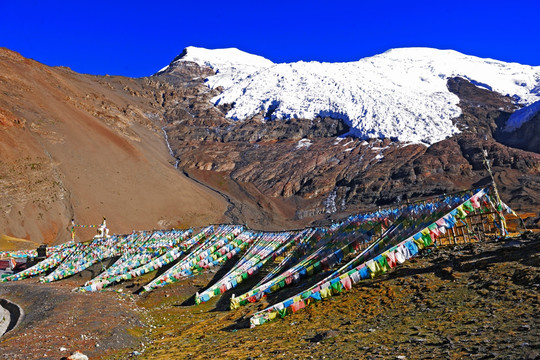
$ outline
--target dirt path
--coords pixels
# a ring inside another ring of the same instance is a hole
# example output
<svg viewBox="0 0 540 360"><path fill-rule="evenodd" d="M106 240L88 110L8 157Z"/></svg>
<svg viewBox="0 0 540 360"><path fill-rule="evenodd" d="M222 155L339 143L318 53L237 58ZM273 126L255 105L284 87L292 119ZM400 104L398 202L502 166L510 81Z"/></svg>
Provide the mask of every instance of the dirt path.
<svg viewBox="0 0 540 360"><path fill-rule="evenodd" d="M216 189L205 183L192 176L186 171L182 170L182 174L188 179L204 187L222 197L227 203L227 209L224 213L224 217L226 218L229 223L236 224L242 224L242 216L240 208L232 198L225 193Z"/></svg>
<svg viewBox="0 0 540 360"><path fill-rule="evenodd" d="M138 345L138 339L127 330L141 325L138 308L131 300L130 295L124 296L113 292L95 293L74 293L70 291L79 283L69 279L58 283L41 284L32 279L13 283L4 283L0 285L0 297L8 299L20 305L26 314L19 325L0 339L0 359L50 359L58 360L76 350L80 350L94 360L103 355L123 348Z"/></svg>

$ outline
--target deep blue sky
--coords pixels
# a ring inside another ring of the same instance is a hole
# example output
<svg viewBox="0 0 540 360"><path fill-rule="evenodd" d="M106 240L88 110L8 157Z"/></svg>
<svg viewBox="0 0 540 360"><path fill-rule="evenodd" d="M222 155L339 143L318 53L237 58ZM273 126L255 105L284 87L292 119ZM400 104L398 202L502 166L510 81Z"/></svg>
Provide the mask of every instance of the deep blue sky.
<svg viewBox="0 0 540 360"><path fill-rule="evenodd" d="M397 47L422 46L456 50L467 54L532 65L540 65L539 0L491 1L460 0L400 1L369 0L336 1L233 1L229 0L213 1L100 1L50 1L0 0L0 45L46 64L68 66L77 72L133 76L137 77L150 75L169 63L185 47L190 45L211 48L236 47L245 51L263 56L275 62L311 61L352 61Z"/></svg>

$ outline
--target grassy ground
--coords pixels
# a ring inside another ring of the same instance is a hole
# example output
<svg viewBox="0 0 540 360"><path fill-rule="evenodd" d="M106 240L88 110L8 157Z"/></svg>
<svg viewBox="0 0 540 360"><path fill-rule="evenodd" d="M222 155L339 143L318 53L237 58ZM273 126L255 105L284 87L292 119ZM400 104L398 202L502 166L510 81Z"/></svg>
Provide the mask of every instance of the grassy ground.
<svg viewBox="0 0 540 360"><path fill-rule="evenodd" d="M191 295L209 283L211 274L163 288L138 298L138 305L142 307L145 326L132 330L140 337L141 345L115 354L109 359L123 359L134 354L141 359L247 359L251 358L300 359L338 359L393 359L397 358L418 359L500 358L515 359L540 358L540 242L539 236L526 236L518 240L472 244L437 249L396 269L377 279L362 282L349 291L311 306L283 319L251 329L247 327L249 315L268 304L258 303L233 311L225 311L227 300L218 298L200 306L189 305Z"/></svg>
<svg viewBox="0 0 540 360"><path fill-rule="evenodd" d="M0 235L0 251L28 250L32 249L36 249L39 245L39 244L29 240L12 237L5 235Z"/></svg>

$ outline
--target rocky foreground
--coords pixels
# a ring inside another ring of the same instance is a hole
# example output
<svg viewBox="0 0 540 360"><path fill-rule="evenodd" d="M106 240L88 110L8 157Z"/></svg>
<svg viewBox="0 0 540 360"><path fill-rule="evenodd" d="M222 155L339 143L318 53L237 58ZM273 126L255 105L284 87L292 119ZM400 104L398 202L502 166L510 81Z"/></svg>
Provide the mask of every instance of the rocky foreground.
<svg viewBox="0 0 540 360"><path fill-rule="evenodd" d="M436 248L381 278L366 282L343 294L309 307L283 319L252 329L246 328L245 319L256 310L257 304L237 311L224 311L224 299L199 307L181 306L187 296L186 284L157 291L139 303L147 308L145 321L150 325L145 334L151 342L137 352L145 349L140 358L149 359L272 358L287 359L322 358L405 359L450 359L469 358L540 359L540 326L538 309L540 304L540 236L527 235L518 239ZM112 358L122 359L125 353Z"/></svg>
<svg viewBox="0 0 540 360"><path fill-rule="evenodd" d="M136 283L126 284L101 293L71 293L72 288L83 283L90 274L85 273L58 283L40 284L33 280L4 284L0 288L0 296L19 304L26 314L19 326L0 339L0 359L59 359L79 350L93 359L124 359L130 357L142 359L272 358L285 359L324 358L405 359L457 359L461 358L496 359L540 359L540 235L527 233L518 238L432 249L379 278L364 282L347 292L311 306L283 319L253 329L249 329L249 316L270 301L277 301L291 294L278 292L277 297L233 311L227 311L229 293L200 306L192 306L192 295L220 275L210 273L143 295L131 294L156 274L152 274Z"/></svg>

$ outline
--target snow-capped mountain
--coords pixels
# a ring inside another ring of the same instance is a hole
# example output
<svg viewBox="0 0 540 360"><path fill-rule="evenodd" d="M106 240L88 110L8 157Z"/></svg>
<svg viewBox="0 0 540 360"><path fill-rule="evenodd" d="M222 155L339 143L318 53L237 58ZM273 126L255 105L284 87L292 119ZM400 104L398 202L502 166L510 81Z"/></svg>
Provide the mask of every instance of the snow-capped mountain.
<svg viewBox="0 0 540 360"><path fill-rule="evenodd" d="M179 62L194 62L201 66L211 67L216 74L208 79L208 87L215 88L221 86L225 88L229 88L259 70L273 66L273 62L257 55L250 54L235 48L219 49L214 50L194 47L188 47L169 65L160 70L157 74L165 72Z"/></svg>
<svg viewBox="0 0 540 360"><path fill-rule="evenodd" d="M272 119L304 118L313 119L318 116L328 116L345 120L351 127L351 133L362 138L394 138L400 141L415 143L432 144L460 132L451 120L461 114L458 97L447 90L447 78L459 76L478 86L510 96L523 105L528 105L540 100L540 68L465 55L455 51L426 48L409 48L393 49L381 54L354 62L340 63L299 62L287 64L274 64L270 60L235 49L208 50L189 46L173 63L159 72L165 71L176 63L188 61L212 68L217 74L207 79L207 85L211 88L223 87L223 91L211 100L216 104L235 104L226 116L234 120L244 120L262 112Z"/></svg>

